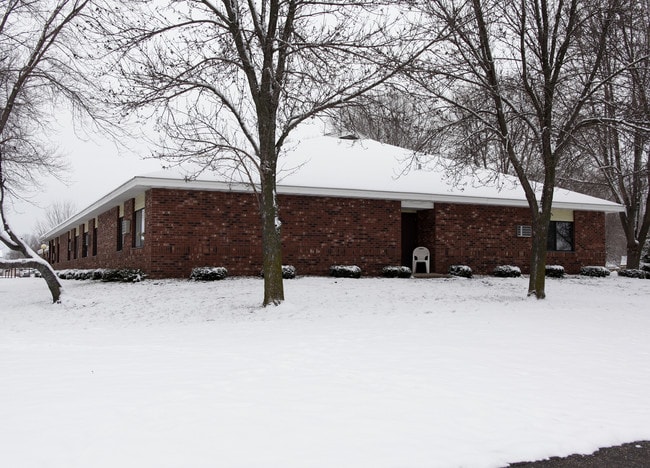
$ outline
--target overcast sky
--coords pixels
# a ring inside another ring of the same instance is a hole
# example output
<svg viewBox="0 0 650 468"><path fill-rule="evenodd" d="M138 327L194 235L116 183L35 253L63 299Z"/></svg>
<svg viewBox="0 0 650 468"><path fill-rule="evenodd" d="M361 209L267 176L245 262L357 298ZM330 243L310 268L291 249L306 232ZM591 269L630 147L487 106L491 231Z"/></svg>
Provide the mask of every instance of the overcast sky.
<svg viewBox="0 0 650 468"><path fill-rule="evenodd" d="M66 117L61 117L59 127L50 136L53 146L58 148L64 159L69 165L70 171L64 175L68 182L62 182L53 177L43 179L42 188L29 196L31 203L18 202L13 207L9 206L9 221L13 230L22 235L32 232L37 220L42 219L46 208L54 202L70 200L75 204L78 211L86 207L134 176L159 170L162 166L157 160L144 159L148 154L146 146L134 143L132 152L118 148L113 142L99 134L93 135L91 139L78 137L70 120Z"/></svg>

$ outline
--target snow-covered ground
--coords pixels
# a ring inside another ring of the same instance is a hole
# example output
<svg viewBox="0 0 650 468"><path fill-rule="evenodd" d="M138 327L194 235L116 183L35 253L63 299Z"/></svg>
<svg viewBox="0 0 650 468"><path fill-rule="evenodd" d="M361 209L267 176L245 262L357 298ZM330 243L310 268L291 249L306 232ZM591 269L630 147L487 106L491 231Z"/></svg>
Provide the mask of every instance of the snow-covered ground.
<svg viewBox="0 0 650 468"><path fill-rule="evenodd" d="M608 278L568 278L548 281L546 301L525 298L527 280L478 277L471 279L364 279L300 278L285 282L287 302L278 308L261 309L262 281L251 277L211 283L166 280L130 284L66 281L64 304L52 305L42 279L0 279L0 467L124 467L340 467L500 467L512 462L593 451L599 447L650 438L650 281L613 276Z"/></svg>

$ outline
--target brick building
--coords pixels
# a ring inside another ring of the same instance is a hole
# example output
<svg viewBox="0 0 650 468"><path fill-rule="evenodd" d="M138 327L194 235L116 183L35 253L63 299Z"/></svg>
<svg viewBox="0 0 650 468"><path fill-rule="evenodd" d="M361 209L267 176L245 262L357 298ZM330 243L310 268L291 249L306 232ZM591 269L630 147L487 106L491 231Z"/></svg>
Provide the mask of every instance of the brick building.
<svg viewBox="0 0 650 468"><path fill-rule="evenodd" d="M356 264L368 275L378 275L385 265L411 265L413 248L425 245L431 252L431 271L443 273L453 264L469 265L477 273L489 273L496 265L513 264L527 272L531 245L529 211L522 191L509 176L500 176L497 184L481 182L484 173L446 178L443 160L427 160L406 150L371 141L320 137L297 142L281 160L278 192L283 239L283 263L294 265L300 274L326 274L332 264ZM193 266L225 266L231 275L258 275L261 269L261 232L256 196L250 185L205 177L189 180L180 173L165 172L133 178L47 234L50 261L56 269L133 267L143 269L151 278L188 277ZM603 265L605 261L605 213L622 210L617 204L569 191L556 190L547 263L563 265L568 273L576 273L582 265Z"/></svg>

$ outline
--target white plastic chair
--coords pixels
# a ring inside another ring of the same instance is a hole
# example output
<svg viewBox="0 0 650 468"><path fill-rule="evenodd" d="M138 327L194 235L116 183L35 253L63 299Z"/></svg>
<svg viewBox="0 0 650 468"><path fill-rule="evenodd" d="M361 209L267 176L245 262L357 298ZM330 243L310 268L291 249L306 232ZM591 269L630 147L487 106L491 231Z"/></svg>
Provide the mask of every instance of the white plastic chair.
<svg viewBox="0 0 650 468"><path fill-rule="evenodd" d="M430 271L430 254L429 250L425 247L416 247L413 252L413 266L412 271L414 275L416 272L416 268L418 263L424 263L426 268L427 275Z"/></svg>

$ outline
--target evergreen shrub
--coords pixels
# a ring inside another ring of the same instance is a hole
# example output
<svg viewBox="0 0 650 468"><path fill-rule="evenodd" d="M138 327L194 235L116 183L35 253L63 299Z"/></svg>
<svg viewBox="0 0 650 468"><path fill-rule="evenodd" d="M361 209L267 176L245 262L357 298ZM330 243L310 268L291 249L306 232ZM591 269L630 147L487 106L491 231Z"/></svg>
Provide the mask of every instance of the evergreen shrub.
<svg viewBox="0 0 650 468"><path fill-rule="evenodd" d="M329 274L334 277L341 278L360 278L361 274L361 268L355 265L332 265L329 269Z"/></svg>
<svg viewBox="0 0 650 468"><path fill-rule="evenodd" d="M560 278L564 277L565 271L564 267L560 265L546 265L545 270L545 274L547 277L556 278Z"/></svg>
<svg viewBox="0 0 650 468"><path fill-rule="evenodd" d="M650 279L650 273L647 272L641 269L623 269L625 270L620 270L618 273L619 276L631 278L648 279Z"/></svg>
<svg viewBox="0 0 650 468"><path fill-rule="evenodd" d="M122 268L120 269L107 269L103 271L101 280L104 282L139 282L143 280L146 276L143 271L139 269Z"/></svg>
<svg viewBox="0 0 650 468"><path fill-rule="evenodd" d="M405 266L387 266L382 269L382 276L388 278L409 278L412 276L412 272L410 268Z"/></svg>
<svg viewBox="0 0 650 468"><path fill-rule="evenodd" d="M221 280L227 277L228 273L227 269L224 267L198 267L192 269L190 279L197 281L212 281Z"/></svg>
<svg viewBox="0 0 650 468"><path fill-rule="evenodd" d="M606 277L610 275L610 271L606 267L602 266L583 266L580 270L580 275L584 276L595 277Z"/></svg>
<svg viewBox="0 0 650 468"><path fill-rule="evenodd" d="M471 268L469 266L465 265L451 265L449 268L449 274L453 276L457 276L467 278L471 278L473 273Z"/></svg>
<svg viewBox="0 0 650 468"><path fill-rule="evenodd" d="M521 277L521 271L519 267L510 265L502 265L495 267L493 275L497 277Z"/></svg>

